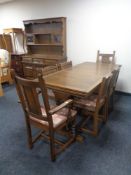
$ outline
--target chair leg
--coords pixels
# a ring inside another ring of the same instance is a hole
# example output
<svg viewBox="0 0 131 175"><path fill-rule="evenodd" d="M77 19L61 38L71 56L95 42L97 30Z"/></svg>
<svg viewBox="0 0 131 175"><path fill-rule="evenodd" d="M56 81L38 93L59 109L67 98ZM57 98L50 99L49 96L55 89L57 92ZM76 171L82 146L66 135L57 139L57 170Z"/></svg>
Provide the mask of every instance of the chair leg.
<svg viewBox="0 0 131 175"><path fill-rule="evenodd" d="M9 84L13 84L13 81L11 77L10 72L8 76L9 82Z"/></svg>
<svg viewBox="0 0 131 175"><path fill-rule="evenodd" d="M74 138L76 138L76 122L74 121L72 125L72 126L71 130Z"/></svg>
<svg viewBox="0 0 131 175"><path fill-rule="evenodd" d="M111 103L112 107L111 105L111 111L115 110L114 109L114 91L112 94L111 101L112 105Z"/></svg>
<svg viewBox="0 0 131 175"><path fill-rule="evenodd" d="M69 122L68 125L67 127L66 125L66 127L69 132L69 136L72 135L73 135L74 139L76 136L76 117L75 119Z"/></svg>
<svg viewBox="0 0 131 175"><path fill-rule="evenodd" d="M55 145L54 134L54 132L52 130L52 129L49 130L50 140L50 146L51 160L54 161L56 160Z"/></svg>
<svg viewBox="0 0 131 175"><path fill-rule="evenodd" d="M96 112L93 116L93 135L96 136L98 135L98 122L97 115Z"/></svg>
<svg viewBox="0 0 131 175"><path fill-rule="evenodd" d="M113 111L114 109L114 94L113 92L109 99L109 113Z"/></svg>
<svg viewBox="0 0 131 175"><path fill-rule="evenodd" d="M106 103L105 101L103 116L104 114L104 123L106 123L108 119L108 115L109 111L108 113L109 104L109 100L108 99Z"/></svg>
<svg viewBox="0 0 131 175"><path fill-rule="evenodd" d="M26 119L26 126L27 130L28 144L29 148L32 149L33 147L32 135L31 128L30 124L27 118Z"/></svg>

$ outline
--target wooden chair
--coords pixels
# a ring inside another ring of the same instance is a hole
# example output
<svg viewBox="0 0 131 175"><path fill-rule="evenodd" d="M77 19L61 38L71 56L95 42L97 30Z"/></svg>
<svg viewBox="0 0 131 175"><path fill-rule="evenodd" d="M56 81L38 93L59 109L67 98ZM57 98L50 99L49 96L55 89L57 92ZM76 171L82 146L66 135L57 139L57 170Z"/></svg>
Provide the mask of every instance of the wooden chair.
<svg viewBox="0 0 131 175"><path fill-rule="evenodd" d="M43 63L41 60L41 63L38 59L37 61L32 58L30 58L26 57L28 58L23 58L22 64L23 68L24 77L29 79L33 79L37 77L37 73L36 70L37 68L41 68L41 69L45 67L44 61Z"/></svg>
<svg viewBox="0 0 131 175"><path fill-rule="evenodd" d="M39 74L43 74L41 75L46 76L50 74L54 73L58 71L58 66L57 65L53 65L51 66L47 66L43 68L39 67L35 67L33 70L33 71L35 75L35 77L38 77ZM49 98L54 100L55 99L55 95L53 91L50 89L48 89L48 94Z"/></svg>
<svg viewBox="0 0 131 175"><path fill-rule="evenodd" d="M106 63L111 64L109 63L115 64L115 52L114 50L112 54L110 54L100 53L99 49L97 52L97 58L96 62L99 63Z"/></svg>
<svg viewBox="0 0 131 175"><path fill-rule="evenodd" d="M68 61L68 62L59 63L59 67L58 65L59 69L60 70L61 70L72 67L72 61Z"/></svg>
<svg viewBox="0 0 131 175"><path fill-rule="evenodd" d="M108 76L103 78L102 83L100 85L98 94L93 94L86 98L82 99L74 99L74 107L80 108L82 111L83 118L80 125L80 129L83 131L90 133L95 136L99 135L98 134L99 127L98 125L100 121L103 122L105 122L107 119L108 114L107 105L107 96L109 88L110 82L112 76L110 75ZM87 124L90 118L91 116L93 120L93 127L94 128L90 129L87 127L85 127Z"/></svg>
<svg viewBox="0 0 131 175"><path fill-rule="evenodd" d="M43 74L41 75L46 76L50 74L54 73L58 71L58 66L56 65L52 65L54 66L48 66L41 69L37 68L35 69L37 78L39 74ZM53 91L50 89L48 89L48 94L49 98L54 100L55 99L55 95Z"/></svg>
<svg viewBox="0 0 131 175"><path fill-rule="evenodd" d="M29 61L25 61L27 60L22 61L23 66L24 78L29 79L33 79L37 78L39 74L43 74L41 75L46 76L52 73L54 73L58 71L58 67L56 63L56 65L49 66L45 66L44 61L43 62L37 59L35 60L36 59L32 59ZM48 94L50 98L51 99L55 99L55 96L52 90L48 89Z"/></svg>
<svg viewBox="0 0 131 175"><path fill-rule="evenodd" d="M22 107L23 107L27 129L28 140L29 148L32 148L34 143L40 138L45 138L49 140L50 144L50 146L51 158L53 162L56 158L56 155L63 150L72 143L75 139L75 134L76 133L71 130L75 127L75 123L76 111L71 109L72 104L73 100L69 99L60 105L58 106L52 107L49 105L49 101L45 82L41 75L40 77L39 75L38 79L33 80L29 80L21 78L15 75L13 75L16 86L17 92L21 102ZM31 126L35 126L35 127L40 129L41 130L39 134L37 136L33 137ZM62 136L62 141L55 138L57 137L56 133L61 134L65 135L63 136L68 138L65 143L63 138ZM39 88L41 92L40 94L37 93Z"/></svg>
<svg viewBox="0 0 131 175"><path fill-rule="evenodd" d="M35 77L33 70L33 68L32 63L28 62L22 61L23 72L24 78L30 79L34 79Z"/></svg>
<svg viewBox="0 0 131 175"><path fill-rule="evenodd" d="M110 86L109 88L108 99L108 108L110 112L113 111L114 107L114 94L116 86L117 81L119 74L121 66L119 66L117 70L116 68L112 73L113 77L112 75Z"/></svg>
<svg viewBox="0 0 131 175"><path fill-rule="evenodd" d="M69 94L62 92L53 90L55 97L55 98L57 102L57 104L58 104L68 99L69 97L70 99L70 94ZM69 68L73 67L72 66L72 61L67 61L69 62L63 62L58 64L58 68L59 70L63 70Z"/></svg>
<svg viewBox="0 0 131 175"><path fill-rule="evenodd" d="M43 68L42 69L37 67L35 68L34 69L35 73L36 71L36 75L37 77L39 73L43 75L44 76L46 76L50 74L54 73L58 71L58 66L57 65L53 65L51 66L47 66Z"/></svg>
<svg viewBox="0 0 131 175"><path fill-rule="evenodd" d="M10 64L11 60L10 55L8 51L3 49L0 49L0 71L1 83L8 82L10 83L8 84L12 84L13 83L10 72Z"/></svg>

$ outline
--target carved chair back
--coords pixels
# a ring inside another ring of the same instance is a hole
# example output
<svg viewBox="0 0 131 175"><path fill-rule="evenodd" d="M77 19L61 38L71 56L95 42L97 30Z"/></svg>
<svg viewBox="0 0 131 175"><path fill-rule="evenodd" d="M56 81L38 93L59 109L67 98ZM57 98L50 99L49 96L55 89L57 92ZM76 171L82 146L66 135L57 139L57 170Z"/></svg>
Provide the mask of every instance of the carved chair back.
<svg viewBox="0 0 131 175"><path fill-rule="evenodd" d="M115 52L114 50L112 54L102 53L100 53L99 49L97 52L97 58L96 62L99 63L106 63L111 64L109 63L115 64Z"/></svg>

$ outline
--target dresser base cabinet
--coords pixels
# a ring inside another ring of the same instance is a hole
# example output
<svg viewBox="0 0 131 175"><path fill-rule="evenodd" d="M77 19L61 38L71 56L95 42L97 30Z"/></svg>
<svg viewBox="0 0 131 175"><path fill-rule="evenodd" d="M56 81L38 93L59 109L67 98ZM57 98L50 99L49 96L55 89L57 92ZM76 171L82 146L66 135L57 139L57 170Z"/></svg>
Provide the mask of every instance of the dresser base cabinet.
<svg viewBox="0 0 131 175"><path fill-rule="evenodd" d="M12 53L11 56L11 68L15 70L16 74L20 76L23 76L23 71L22 62L22 58L24 55L25 54L21 54L17 53L19 54L15 53Z"/></svg>

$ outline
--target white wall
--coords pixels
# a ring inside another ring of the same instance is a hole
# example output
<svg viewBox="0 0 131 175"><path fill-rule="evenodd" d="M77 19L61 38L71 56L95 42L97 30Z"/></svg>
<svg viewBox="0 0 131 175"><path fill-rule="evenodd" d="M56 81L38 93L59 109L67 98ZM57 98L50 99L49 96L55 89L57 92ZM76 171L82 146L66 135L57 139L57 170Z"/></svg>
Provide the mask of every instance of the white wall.
<svg viewBox="0 0 131 175"><path fill-rule="evenodd" d="M58 17L62 16L67 17L67 54L68 58L72 60L74 64L76 64L85 61L96 61L96 53L98 49L104 52L111 52L114 50L116 50L117 63L122 65L122 67L119 78L117 86L118 90L131 93L131 73L129 73L131 69L131 22L130 18L131 14L131 1L129 0L81 0L22 0L18 0L13 2L7 3L4 5L0 5L0 31L1 33L3 28L14 27L23 27L23 20L32 19L51 17Z"/></svg>

